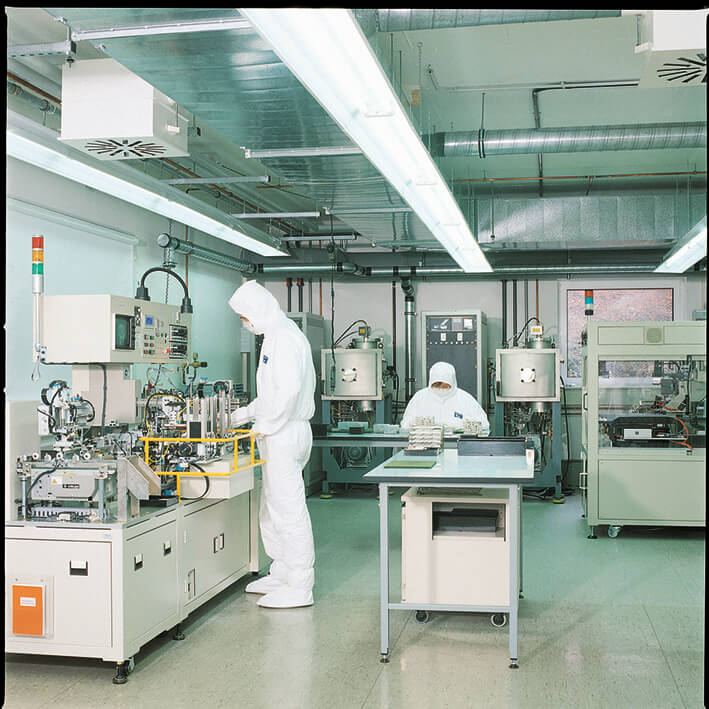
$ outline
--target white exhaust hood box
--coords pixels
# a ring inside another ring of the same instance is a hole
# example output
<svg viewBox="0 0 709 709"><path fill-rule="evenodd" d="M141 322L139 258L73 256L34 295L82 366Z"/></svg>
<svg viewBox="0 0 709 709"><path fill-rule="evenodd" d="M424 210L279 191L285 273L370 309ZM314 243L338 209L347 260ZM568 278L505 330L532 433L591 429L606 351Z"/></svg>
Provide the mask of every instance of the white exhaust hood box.
<svg viewBox="0 0 709 709"><path fill-rule="evenodd" d="M109 58L63 63L62 68L62 88L61 141L101 160L135 159L185 156L189 154L187 148L188 118L180 113L175 102L114 60Z"/></svg>
<svg viewBox="0 0 709 709"><path fill-rule="evenodd" d="M655 88L697 86L706 85L706 25L708 10L680 11L652 10L641 13L639 24L639 43L635 48L635 54L646 54L646 61L639 83L639 88Z"/></svg>

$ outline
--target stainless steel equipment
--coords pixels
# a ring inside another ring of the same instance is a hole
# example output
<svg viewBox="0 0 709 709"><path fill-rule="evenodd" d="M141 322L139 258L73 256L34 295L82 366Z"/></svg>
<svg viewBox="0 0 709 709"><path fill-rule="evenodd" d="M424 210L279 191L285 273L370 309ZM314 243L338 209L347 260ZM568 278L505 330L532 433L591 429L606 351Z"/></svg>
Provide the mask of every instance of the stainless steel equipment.
<svg viewBox="0 0 709 709"><path fill-rule="evenodd" d="M495 381L495 436L527 436L536 451L535 461L535 479L528 487L543 488L554 487L553 502L563 502L561 465L562 451L560 353L555 347L552 339L544 336L543 326L538 322L527 338L524 346L496 350Z"/></svg>
<svg viewBox="0 0 709 709"><path fill-rule="evenodd" d="M347 348L336 347L321 350L322 422L327 425L339 425L349 422L359 423L365 430L376 424L392 423L392 375L383 356L383 338L370 336L370 328L366 324L358 330L360 334L351 340ZM326 475L323 485L323 495L329 495L329 485L334 482L343 483L358 483L369 469L386 458L389 453L387 449L375 449L367 446L355 447L333 447L323 449L323 465Z"/></svg>
<svg viewBox="0 0 709 709"><path fill-rule="evenodd" d="M372 411L374 407L373 401L382 400L386 395L384 378L385 362L382 349L383 343L381 338L364 337L353 338L348 348L322 349L322 399L334 401L340 400L361 402L357 405L360 411Z"/></svg>

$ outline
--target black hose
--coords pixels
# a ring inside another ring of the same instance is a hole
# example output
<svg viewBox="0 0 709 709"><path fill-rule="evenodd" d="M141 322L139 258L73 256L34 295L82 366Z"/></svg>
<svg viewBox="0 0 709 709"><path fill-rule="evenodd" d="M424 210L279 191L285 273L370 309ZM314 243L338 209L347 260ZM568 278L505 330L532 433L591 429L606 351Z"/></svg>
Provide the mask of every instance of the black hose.
<svg viewBox="0 0 709 709"><path fill-rule="evenodd" d="M336 343L340 342L343 338L349 334L350 328L354 325L358 323L362 323L366 326L368 326L367 322L361 319L354 321L343 330L341 335L337 339L335 342Z"/></svg>
<svg viewBox="0 0 709 709"><path fill-rule="evenodd" d="M91 406L92 412L91 418L87 419L87 423L88 423L92 422L95 418L95 408L92 403L89 400L82 398L80 400L88 404Z"/></svg>
<svg viewBox="0 0 709 709"><path fill-rule="evenodd" d="M516 346L517 342L524 332L528 326L531 321L534 320L538 323L541 322L535 316L531 316L518 332L516 332L513 336L512 342L513 346Z"/></svg>
<svg viewBox="0 0 709 709"><path fill-rule="evenodd" d="M56 421L52 415L40 409L37 409L38 412L46 416L52 423L50 429L50 433L56 425Z"/></svg>
<svg viewBox="0 0 709 709"><path fill-rule="evenodd" d="M164 272L172 276L177 279L183 288L185 297L189 297L187 284L185 282L178 274L171 270L164 267L158 267L160 266L147 269L142 276L140 282L140 287L143 288L145 287L145 280L148 275L153 272Z"/></svg>
<svg viewBox="0 0 709 709"><path fill-rule="evenodd" d="M210 481L209 476L205 474L204 477L203 475L206 484L205 491L199 497L193 498L188 498L182 497L181 500L187 500L194 501L203 499L206 496L210 489ZM196 463L190 463L190 466L204 473L205 473L204 469Z"/></svg>
<svg viewBox="0 0 709 709"><path fill-rule="evenodd" d="M27 491L27 497L29 498L32 490L39 481L41 479L45 476L55 471L58 467L58 461L54 468L46 470L39 474L32 483Z"/></svg>

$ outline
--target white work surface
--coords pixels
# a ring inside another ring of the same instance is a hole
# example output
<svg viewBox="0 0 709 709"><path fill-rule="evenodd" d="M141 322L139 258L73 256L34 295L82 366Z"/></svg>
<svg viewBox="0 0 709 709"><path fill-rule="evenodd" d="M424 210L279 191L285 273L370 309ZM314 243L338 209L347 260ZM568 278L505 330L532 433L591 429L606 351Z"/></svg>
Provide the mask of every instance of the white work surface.
<svg viewBox="0 0 709 709"><path fill-rule="evenodd" d="M532 458L528 463L526 456L459 456L456 449L444 449L435 457L436 463L432 468L385 468L386 464L393 460L430 461L434 457L408 456L402 450L363 476L365 482L379 483L386 482L399 485L455 483L495 483L504 485L525 483L534 479L534 463Z"/></svg>
<svg viewBox="0 0 709 709"><path fill-rule="evenodd" d="M394 460L433 460L429 456L407 456L401 451L363 476L363 480L379 484L380 531L380 566L381 662L389 662L389 610L403 609L509 613L509 636L510 668L518 668L518 605L521 588L521 494L520 485L534 478L534 459L525 455L501 456L459 456L456 449L444 449L435 458L436 462L432 468L385 468L387 463ZM509 528L510 544L510 604L506 606L457 606L430 604L391 603L389 599L389 542L388 505L389 487L408 487L412 485L425 485L429 487L504 487L509 490L510 520Z"/></svg>

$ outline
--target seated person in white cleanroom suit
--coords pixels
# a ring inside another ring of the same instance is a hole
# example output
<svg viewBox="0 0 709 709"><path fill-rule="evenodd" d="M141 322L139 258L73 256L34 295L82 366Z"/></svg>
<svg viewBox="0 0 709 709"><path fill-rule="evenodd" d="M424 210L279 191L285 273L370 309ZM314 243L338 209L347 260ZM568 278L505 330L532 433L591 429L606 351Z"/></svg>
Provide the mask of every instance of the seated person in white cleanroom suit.
<svg viewBox="0 0 709 709"><path fill-rule="evenodd" d="M430 369L428 387L417 392L407 405L401 423L401 429L409 429L414 425L417 417L433 417L435 424L442 425L449 430L462 429L464 419L480 422L482 426L482 435L489 435L490 428L487 416L483 409L472 395L458 388L455 369L451 364L444 362L437 362Z"/></svg>

